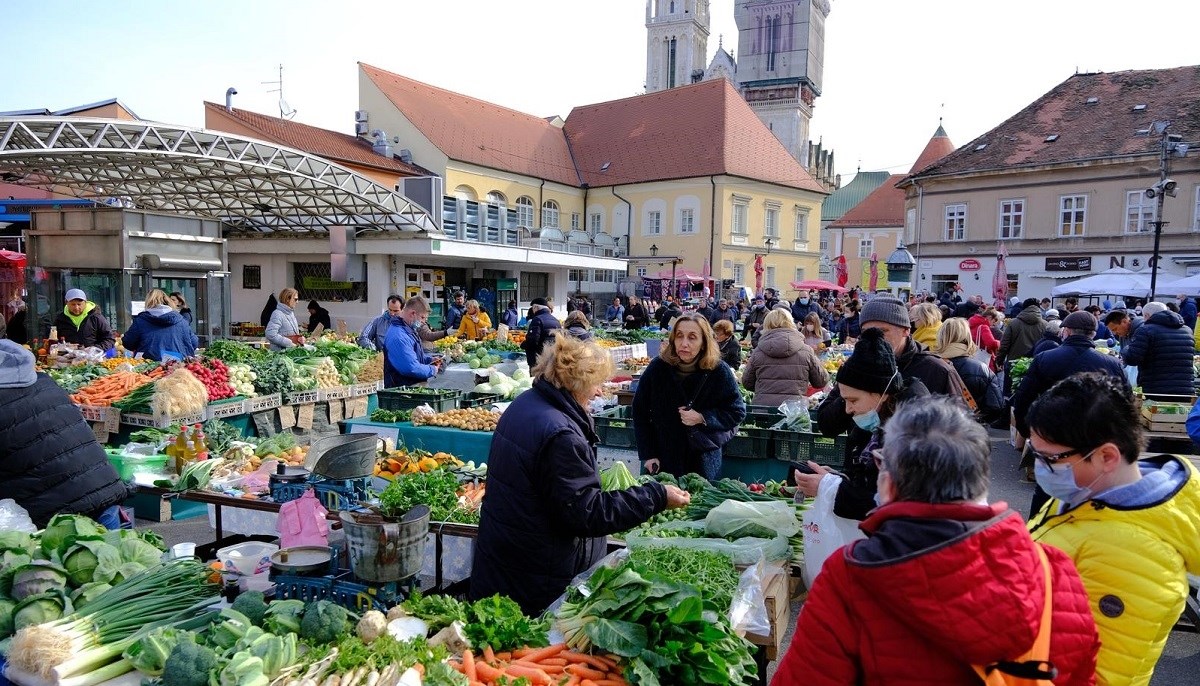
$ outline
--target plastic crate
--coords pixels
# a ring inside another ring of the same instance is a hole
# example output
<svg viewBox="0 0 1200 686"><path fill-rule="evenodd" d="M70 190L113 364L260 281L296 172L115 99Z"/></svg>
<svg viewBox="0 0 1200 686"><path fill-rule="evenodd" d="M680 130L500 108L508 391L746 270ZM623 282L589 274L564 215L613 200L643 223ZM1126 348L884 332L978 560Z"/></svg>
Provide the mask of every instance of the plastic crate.
<svg viewBox="0 0 1200 686"><path fill-rule="evenodd" d="M136 472L148 472L165 474L169 471L167 464L172 459L168 456L159 454L139 456L123 455L118 451L106 451L109 462L116 470L120 478L125 481L132 480Z"/></svg>
<svg viewBox="0 0 1200 686"><path fill-rule="evenodd" d="M206 419L222 419L246 414L246 400L243 398L239 400L228 400L212 403L207 407L206 414Z"/></svg>
<svg viewBox="0 0 1200 686"><path fill-rule="evenodd" d="M802 462L812 461L818 464L840 469L844 465L847 436L843 434L833 438L829 438L819 434L779 430L773 430L774 438L774 449L773 454L778 460Z"/></svg>
<svg viewBox="0 0 1200 686"><path fill-rule="evenodd" d="M254 413L279 408L282 404L282 396L278 393L271 394L250 398L246 400L246 413Z"/></svg>
<svg viewBox="0 0 1200 686"><path fill-rule="evenodd" d="M617 448L632 448L636 446L636 440L633 426L632 411L630 406L619 406L593 416L594 426L598 436L600 445Z"/></svg>
<svg viewBox="0 0 1200 686"><path fill-rule="evenodd" d="M354 384L349 387L351 397L359 397L374 394L382 389L382 381L369 382Z"/></svg>
<svg viewBox="0 0 1200 686"><path fill-rule="evenodd" d="M309 391L296 391L285 395L283 399L288 405L309 404L317 403L320 400L321 392L318 390L313 390Z"/></svg>
<svg viewBox="0 0 1200 686"><path fill-rule="evenodd" d="M390 410L403 410L412 409L427 404L437 412L443 412L448 410L455 409L462 392L457 390L449 389L429 389L421 387L398 387L400 388L385 389L378 392L379 408Z"/></svg>
<svg viewBox="0 0 1200 686"><path fill-rule="evenodd" d="M320 401L324 401L345 399L351 397L350 386L338 386L322 389L318 389Z"/></svg>
<svg viewBox="0 0 1200 686"><path fill-rule="evenodd" d="M166 428L174 424L200 424L207 420L204 412L174 417L168 416L159 416L131 413L122 413L120 423L138 427Z"/></svg>
<svg viewBox="0 0 1200 686"><path fill-rule="evenodd" d="M78 405L79 409L84 419L89 422L105 422L113 408L109 407L105 407L84 405Z"/></svg>
<svg viewBox="0 0 1200 686"><path fill-rule="evenodd" d="M496 393L488 393L471 391L464 394L458 400L458 407L464 409L483 407L485 408L493 404L503 400L503 395Z"/></svg>
<svg viewBox="0 0 1200 686"><path fill-rule="evenodd" d="M721 455L726 458L736 458L759 459L767 458L773 455L773 440L775 432L768 428L762 428L743 424L738 429L735 435L724 447Z"/></svg>

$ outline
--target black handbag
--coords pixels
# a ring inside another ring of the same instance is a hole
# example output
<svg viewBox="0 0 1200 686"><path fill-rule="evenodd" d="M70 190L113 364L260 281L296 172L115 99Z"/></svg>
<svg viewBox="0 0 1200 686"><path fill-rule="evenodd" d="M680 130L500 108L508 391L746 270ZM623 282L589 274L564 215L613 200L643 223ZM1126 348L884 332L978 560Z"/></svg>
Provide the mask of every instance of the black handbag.
<svg viewBox="0 0 1200 686"><path fill-rule="evenodd" d="M722 449L736 434L736 428L726 430L714 429L706 425L686 426L689 449L704 453ZM707 380L709 373L705 373L700 383L692 397L685 405L685 409L692 409L692 404Z"/></svg>

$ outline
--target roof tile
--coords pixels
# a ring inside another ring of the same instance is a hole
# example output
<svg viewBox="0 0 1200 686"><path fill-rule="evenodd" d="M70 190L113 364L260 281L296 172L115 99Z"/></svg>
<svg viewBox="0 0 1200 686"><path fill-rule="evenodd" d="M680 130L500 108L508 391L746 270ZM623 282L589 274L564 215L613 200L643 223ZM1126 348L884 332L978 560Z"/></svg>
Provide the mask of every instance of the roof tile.
<svg viewBox="0 0 1200 686"><path fill-rule="evenodd" d="M953 152L955 148L941 123L910 170L909 175L917 173Z"/></svg>
<svg viewBox="0 0 1200 686"><path fill-rule="evenodd" d="M848 211L858 204L869 194L888 179L890 175L885 171L859 171L848 184L837 189L822 202L822 221L834 221L841 218Z"/></svg>

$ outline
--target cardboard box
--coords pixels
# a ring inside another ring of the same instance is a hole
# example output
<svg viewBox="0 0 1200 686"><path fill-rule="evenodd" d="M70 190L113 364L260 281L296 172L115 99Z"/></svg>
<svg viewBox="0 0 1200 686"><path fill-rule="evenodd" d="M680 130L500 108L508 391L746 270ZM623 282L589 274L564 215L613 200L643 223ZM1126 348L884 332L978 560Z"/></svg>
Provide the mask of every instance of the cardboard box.
<svg viewBox="0 0 1200 686"><path fill-rule="evenodd" d="M748 633L745 638L752 643L764 647L767 659L772 661L778 658L784 634L788 631L791 618L790 610L791 602L789 570L780 563L767 564L763 584L766 608L770 623L770 632L766 636Z"/></svg>

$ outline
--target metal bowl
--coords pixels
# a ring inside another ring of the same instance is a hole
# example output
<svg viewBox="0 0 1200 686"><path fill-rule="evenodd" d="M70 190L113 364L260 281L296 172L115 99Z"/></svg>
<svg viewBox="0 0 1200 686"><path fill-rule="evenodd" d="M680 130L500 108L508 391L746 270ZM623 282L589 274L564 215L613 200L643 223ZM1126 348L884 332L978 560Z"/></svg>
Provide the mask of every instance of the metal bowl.
<svg viewBox="0 0 1200 686"><path fill-rule="evenodd" d="M305 461L305 467L316 475L330 479L341 480L373 475L380 438L374 434L343 434L317 440L311 445Z"/></svg>
<svg viewBox="0 0 1200 686"><path fill-rule="evenodd" d="M298 546L279 550L271 554L271 565L274 571L285 574L318 575L324 574L328 569L332 556L331 548L320 546Z"/></svg>

